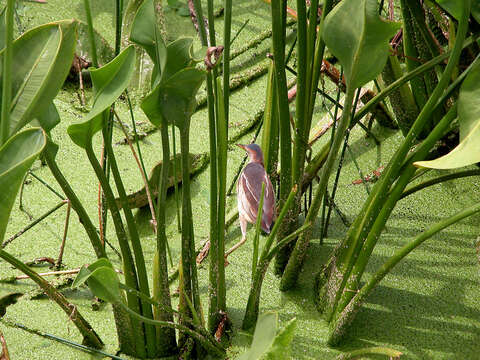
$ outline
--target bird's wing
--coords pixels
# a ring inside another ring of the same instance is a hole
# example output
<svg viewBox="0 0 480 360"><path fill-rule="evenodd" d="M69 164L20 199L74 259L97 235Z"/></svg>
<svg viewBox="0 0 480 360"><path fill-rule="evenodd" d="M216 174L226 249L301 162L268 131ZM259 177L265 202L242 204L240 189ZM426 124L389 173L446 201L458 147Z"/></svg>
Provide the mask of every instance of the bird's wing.
<svg viewBox="0 0 480 360"><path fill-rule="evenodd" d="M262 229L268 233L272 224L275 210L275 197L272 185L262 165L258 163L249 163L245 168L241 174L237 186L239 213L251 223L255 223L258 212L258 208L260 200L262 185L265 181L266 186L265 189L264 202L262 214Z"/></svg>

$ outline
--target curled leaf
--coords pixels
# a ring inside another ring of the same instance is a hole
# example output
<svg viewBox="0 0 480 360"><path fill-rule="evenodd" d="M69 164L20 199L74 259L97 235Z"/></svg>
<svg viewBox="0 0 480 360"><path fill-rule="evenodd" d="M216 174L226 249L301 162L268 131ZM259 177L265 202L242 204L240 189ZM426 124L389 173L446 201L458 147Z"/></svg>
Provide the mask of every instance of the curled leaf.
<svg viewBox="0 0 480 360"><path fill-rule="evenodd" d="M428 161L419 161L414 163L415 166L420 167L439 169L452 169L467 166L475 163L480 162L480 66L476 66L466 77L461 87L458 102L458 113L460 129L460 144L447 154L434 160Z"/></svg>

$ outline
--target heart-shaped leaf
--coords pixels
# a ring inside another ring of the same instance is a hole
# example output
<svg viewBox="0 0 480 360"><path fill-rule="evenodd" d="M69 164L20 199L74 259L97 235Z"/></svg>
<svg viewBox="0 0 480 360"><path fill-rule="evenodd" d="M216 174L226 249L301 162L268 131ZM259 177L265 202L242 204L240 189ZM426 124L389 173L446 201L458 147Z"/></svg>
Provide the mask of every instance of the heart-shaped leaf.
<svg viewBox="0 0 480 360"><path fill-rule="evenodd" d="M460 129L460 144L447 154L434 160L428 161L419 161L414 163L415 166L420 167L439 169L452 169L470 165L475 163L480 162L480 66L476 66L466 77L461 87L458 102L458 113Z"/></svg>
<svg viewBox="0 0 480 360"><path fill-rule="evenodd" d="M270 349L267 354L267 359L276 360L286 360L291 359L289 349L290 351L290 346L293 339L294 334L296 327L296 317L287 323L285 327L280 330L276 336L274 341Z"/></svg>
<svg viewBox="0 0 480 360"><path fill-rule="evenodd" d="M86 282L93 294L103 300L113 303L117 303L123 300L120 289L120 283L117 275L112 265L108 259L104 258L100 258L95 262L87 267L83 266L74 281L71 287L77 287Z"/></svg>
<svg viewBox="0 0 480 360"><path fill-rule="evenodd" d="M62 86L71 66L76 42L76 31L77 23L73 21L62 21L54 23L43 25L29 31L13 42L13 64L15 64L15 70L12 74L12 100L10 112L10 135L14 134L34 118L46 111ZM3 49L0 53L0 62L2 62L5 52Z"/></svg>
<svg viewBox="0 0 480 360"><path fill-rule="evenodd" d="M20 186L26 173L45 146L46 140L44 132L38 128L31 128L18 133L11 137L0 149L0 239L0 243L3 240L11 210Z"/></svg>
<svg viewBox="0 0 480 360"><path fill-rule="evenodd" d="M327 46L334 56L338 58L343 67L347 85L354 88L360 87L372 80L381 72L386 63L389 52L389 41L400 27L400 23L383 21L378 14L378 0L342 0L326 17L322 35Z"/></svg>
<svg viewBox="0 0 480 360"><path fill-rule="evenodd" d="M188 127L191 116L195 110L196 102L195 96L205 77L204 71L194 68L185 68L172 76L164 82L162 81L151 93L146 96L142 102L141 107L149 119L155 126L160 127L164 119L168 124L172 123L181 130Z"/></svg>
<svg viewBox="0 0 480 360"><path fill-rule="evenodd" d="M74 124L68 127L67 131L73 142L84 149L92 138L95 133L102 129L103 119L102 113L111 106L122 93L128 85L133 74L135 65L135 50L133 46L130 46L125 49L109 63L98 69L90 69L94 93L94 102L92 108L85 118L84 122L78 124Z"/></svg>

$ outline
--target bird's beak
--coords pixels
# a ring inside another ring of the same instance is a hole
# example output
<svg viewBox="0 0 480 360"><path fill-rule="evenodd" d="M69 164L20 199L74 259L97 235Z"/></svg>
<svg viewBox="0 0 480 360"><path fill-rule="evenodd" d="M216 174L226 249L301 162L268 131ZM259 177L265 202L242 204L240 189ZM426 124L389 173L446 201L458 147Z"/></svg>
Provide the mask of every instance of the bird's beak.
<svg viewBox="0 0 480 360"><path fill-rule="evenodd" d="M242 144L236 144L236 145L246 151L247 151L246 146Z"/></svg>

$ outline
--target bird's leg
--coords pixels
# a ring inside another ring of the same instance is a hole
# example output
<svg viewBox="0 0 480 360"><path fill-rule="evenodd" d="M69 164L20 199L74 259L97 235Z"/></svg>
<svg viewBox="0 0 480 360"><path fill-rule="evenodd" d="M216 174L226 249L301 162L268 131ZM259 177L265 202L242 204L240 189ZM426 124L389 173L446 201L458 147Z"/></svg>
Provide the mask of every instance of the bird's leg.
<svg viewBox="0 0 480 360"><path fill-rule="evenodd" d="M242 235L242 237L241 241L236 244L229 249L225 254L225 261L230 254L246 242L247 238L246 234L247 230L247 222L240 214L239 218Z"/></svg>

